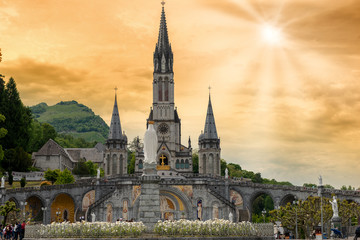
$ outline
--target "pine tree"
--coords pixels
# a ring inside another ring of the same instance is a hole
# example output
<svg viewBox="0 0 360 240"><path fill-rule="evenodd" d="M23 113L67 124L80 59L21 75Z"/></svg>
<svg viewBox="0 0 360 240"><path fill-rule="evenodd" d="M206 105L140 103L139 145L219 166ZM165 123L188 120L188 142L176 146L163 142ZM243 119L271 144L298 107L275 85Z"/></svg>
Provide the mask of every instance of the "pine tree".
<svg viewBox="0 0 360 240"><path fill-rule="evenodd" d="M5 128L8 130L8 134L4 138L0 140L0 145L2 145L4 149L8 149L17 147L21 147L27 151L30 137L31 113L30 109L24 106L17 91L16 84L13 78L10 78L5 88L2 101L0 105L0 110L6 118L5 124ZM2 83L0 79L0 96L1 94L1 85Z"/></svg>

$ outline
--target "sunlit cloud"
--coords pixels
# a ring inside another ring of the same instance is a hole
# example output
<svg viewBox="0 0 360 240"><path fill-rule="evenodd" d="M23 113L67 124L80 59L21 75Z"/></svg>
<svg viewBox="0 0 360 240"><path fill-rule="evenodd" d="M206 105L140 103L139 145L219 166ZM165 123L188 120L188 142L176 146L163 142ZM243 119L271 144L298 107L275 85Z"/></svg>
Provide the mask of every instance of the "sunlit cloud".
<svg viewBox="0 0 360 240"><path fill-rule="evenodd" d="M183 142L191 135L193 148L197 147L197 139L204 126L208 95L208 85L212 87L212 101L218 132L221 139L222 157L229 162L239 163L243 168L262 173L264 177L293 182L300 185L305 182L316 182L319 174L324 174L324 182L337 186L348 185L359 187L360 178L357 174L360 170L358 148L360 141L360 118L357 114L360 110L360 51L358 27L360 23L360 2L355 0L334 1L320 0L281 0L271 1L201 0L193 1L173 0L166 3L165 8L170 39L174 53L175 87L175 102L182 121ZM152 56L157 40L161 8L160 2L140 0L128 1L109 0L105 2L98 0L30 1L14 0L0 3L0 45L4 56L0 68L0 74L14 77L25 105L33 105L43 101L50 104L73 99L90 107L109 124L114 98L114 87L118 88L119 111L123 127L130 139L144 134L145 123L152 101Z"/></svg>

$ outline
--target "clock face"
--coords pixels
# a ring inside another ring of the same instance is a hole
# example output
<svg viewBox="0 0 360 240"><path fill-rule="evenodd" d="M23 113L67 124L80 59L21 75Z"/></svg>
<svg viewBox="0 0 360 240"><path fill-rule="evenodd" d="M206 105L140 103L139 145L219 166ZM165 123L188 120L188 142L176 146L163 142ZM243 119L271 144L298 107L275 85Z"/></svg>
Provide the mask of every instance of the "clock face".
<svg viewBox="0 0 360 240"><path fill-rule="evenodd" d="M158 129L159 133L165 135L163 134L167 134L169 130L169 126L167 124L163 123L159 125Z"/></svg>

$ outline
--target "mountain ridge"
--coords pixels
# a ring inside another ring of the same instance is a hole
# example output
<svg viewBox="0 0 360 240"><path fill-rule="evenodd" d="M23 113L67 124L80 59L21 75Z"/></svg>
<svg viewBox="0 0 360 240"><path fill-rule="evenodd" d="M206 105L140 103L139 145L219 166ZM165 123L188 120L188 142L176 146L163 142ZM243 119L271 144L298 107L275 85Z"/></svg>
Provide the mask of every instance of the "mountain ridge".
<svg viewBox="0 0 360 240"><path fill-rule="evenodd" d="M103 143L106 141L109 131L109 127L106 123L100 116L95 114L92 109L83 104L79 103L74 100L69 101L62 101L51 106L44 102L38 104L30 107L34 118L35 119L42 123L46 122L52 125L59 134L64 133L72 135L74 137L80 137L90 142L94 141Z"/></svg>

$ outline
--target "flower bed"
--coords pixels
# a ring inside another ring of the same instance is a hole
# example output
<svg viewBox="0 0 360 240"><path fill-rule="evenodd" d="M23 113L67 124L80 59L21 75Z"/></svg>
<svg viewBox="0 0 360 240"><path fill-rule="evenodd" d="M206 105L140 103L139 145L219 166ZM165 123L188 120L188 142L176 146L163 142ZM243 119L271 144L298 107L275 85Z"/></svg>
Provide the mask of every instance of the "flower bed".
<svg viewBox="0 0 360 240"><path fill-rule="evenodd" d="M232 235L241 236L265 236L273 234L273 229L268 226L270 224L254 224L247 222L234 223L227 220L221 219L214 219L216 220L198 221L183 220L173 221L158 221L154 228L154 232L161 235L180 235L184 236L186 235L199 236L197 235L206 236L212 235L219 236L228 236Z"/></svg>
<svg viewBox="0 0 360 240"><path fill-rule="evenodd" d="M145 231L146 227L142 222L118 222L114 223L100 222L93 222L95 223L87 222L79 222L73 223L66 222L62 223L53 223L49 225L41 225L38 233L41 238L66 238L73 237L71 238L84 237L110 237L133 236L139 236Z"/></svg>

